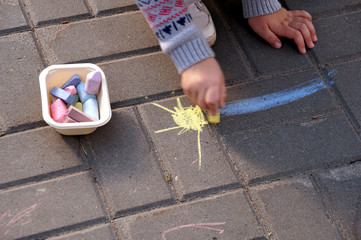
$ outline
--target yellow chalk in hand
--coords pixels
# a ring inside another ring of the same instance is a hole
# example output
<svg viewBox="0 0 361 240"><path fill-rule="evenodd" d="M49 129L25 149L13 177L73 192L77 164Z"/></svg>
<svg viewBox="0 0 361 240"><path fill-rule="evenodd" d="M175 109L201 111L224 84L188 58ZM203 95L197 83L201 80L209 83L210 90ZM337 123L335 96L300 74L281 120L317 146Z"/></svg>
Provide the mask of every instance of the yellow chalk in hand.
<svg viewBox="0 0 361 240"><path fill-rule="evenodd" d="M209 110L207 114L208 122L211 123L216 124L220 123L220 111L218 110L217 109L215 113L213 116Z"/></svg>

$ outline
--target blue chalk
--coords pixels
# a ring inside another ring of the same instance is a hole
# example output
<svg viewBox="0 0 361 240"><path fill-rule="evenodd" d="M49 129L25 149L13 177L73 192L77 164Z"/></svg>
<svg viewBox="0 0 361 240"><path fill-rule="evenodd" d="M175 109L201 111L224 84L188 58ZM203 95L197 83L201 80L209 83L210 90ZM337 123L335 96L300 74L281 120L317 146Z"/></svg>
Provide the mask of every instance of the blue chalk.
<svg viewBox="0 0 361 240"><path fill-rule="evenodd" d="M87 93L85 90L85 84L86 83L82 82L80 83L76 86L77 92L81 102L84 104L87 100L93 98L91 99L96 99L96 95Z"/></svg>
<svg viewBox="0 0 361 240"><path fill-rule="evenodd" d="M95 120L99 120L99 118L98 103L96 99L90 98L83 104L83 112Z"/></svg>
<svg viewBox="0 0 361 240"><path fill-rule="evenodd" d="M63 89L67 87L72 85L76 87L81 81L81 79L79 75L76 74L74 75L64 84L63 84L61 88Z"/></svg>
<svg viewBox="0 0 361 240"><path fill-rule="evenodd" d="M56 97L61 99L65 102L69 104L71 104L75 101L76 97L70 93L62 89L57 87L53 87L51 91L50 90L50 94Z"/></svg>

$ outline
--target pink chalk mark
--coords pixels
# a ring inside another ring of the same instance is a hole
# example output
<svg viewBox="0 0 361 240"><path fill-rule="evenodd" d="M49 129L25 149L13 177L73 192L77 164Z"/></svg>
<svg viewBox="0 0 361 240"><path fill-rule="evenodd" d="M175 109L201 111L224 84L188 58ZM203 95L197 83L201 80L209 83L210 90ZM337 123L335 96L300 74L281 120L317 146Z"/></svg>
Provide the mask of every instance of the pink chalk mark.
<svg viewBox="0 0 361 240"><path fill-rule="evenodd" d="M18 222L19 221L24 219L21 218L23 218L30 215L30 213L34 211L37 206L37 204L35 204L26 209L22 211L17 214L10 220L6 226L10 226ZM21 223L23 223L22 221Z"/></svg>
<svg viewBox="0 0 361 240"><path fill-rule="evenodd" d="M225 222L219 222L217 223L199 223L183 225L176 227L168 229L167 230L163 232L162 236L163 240L167 240L165 236L167 233L178 230L185 228L195 227L196 228L201 228L216 231L220 233L218 234L222 234L224 231L225 230L209 227L207 226L214 226L223 225L227 223Z"/></svg>
<svg viewBox="0 0 361 240"><path fill-rule="evenodd" d="M5 226L5 230L6 230L4 233L5 236L18 224L22 226L23 226L31 222L31 220L29 219L24 219L27 217L35 210L38 204L33 204L33 205L24 210L20 212L15 215L12 214L10 210L9 210L1 215L0 220L0 227L3 226ZM19 236L22 234L22 229L20 229ZM11 218L9 221L5 218ZM2 224L1 222L2 220Z"/></svg>
<svg viewBox="0 0 361 240"><path fill-rule="evenodd" d="M198 161L200 160L198 159L197 159L193 161L190 166L191 166Z"/></svg>

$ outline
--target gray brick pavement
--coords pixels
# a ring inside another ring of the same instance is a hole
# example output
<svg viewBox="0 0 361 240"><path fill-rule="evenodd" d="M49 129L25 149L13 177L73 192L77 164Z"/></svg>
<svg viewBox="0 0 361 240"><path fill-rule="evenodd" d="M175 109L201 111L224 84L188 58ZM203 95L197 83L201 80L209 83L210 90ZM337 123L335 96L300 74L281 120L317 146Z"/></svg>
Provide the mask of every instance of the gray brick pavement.
<svg viewBox="0 0 361 240"><path fill-rule="evenodd" d="M115 240L117 239L113 230L113 229L110 224L101 224L101 225L90 228L82 231L78 231L64 236L60 236L52 238L49 238L49 240L97 240L102 239L111 240Z"/></svg>
<svg viewBox="0 0 361 240"><path fill-rule="evenodd" d="M343 239L337 229L335 222L333 222L324 207L320 197L316 191L311 180L307 177L303 177L279 182L270 185L257 187L251 190L251 195L260 202L256 204L267 224L270 228L274 239L318 239L322 240L337 239Z"/></svg>
<svg viewBox="0 0 361 240"><path fill-rule="evenodd" d="M321 64L327 64L332 63L339 62L348 58L354 58L360 56L361 50L361 44L359 27L360 21L361 12L352 13L343 15L335 16L328 18L316 20L315 19L314 24L317 30L317 35L319 39L317 46L314 51L318 59ZM347 44L344 44L346 38L347 40Z"/></svg>
<svg viewBox="0 0 361 240"><path fill-rule="evenodd" d="M330 14L334 14L348 10L354 10L352 11L359 9L361 5L361 1L357 0L348 0L340 1L334 0L328 1L326 5L325 2L321 0L306 0L302 1L292 0L285 0L286 3L288 7L292 10L304 10L310 13L313 17L314 18L316 18L320 16L329 16Z"/></svg>
<svg viewBox="0 0 361 240"><path fill-rule="evenodd" d="M174 123L170 113L147 102L152 101L171 108L176 106L176 95L180 94L180 78L168 57L161 53L157 41L133 1L105 1L91 0L72 2L72 7L61 5L68 2L22 0L18 1L0 1L0 148L0 200L0 239L162 239L162 233L169 239L253 239L358 239L361 231L359 221L360 120L358 106L360 57L358 24L361 5L359 1L330 1L326 5L320 1L284 1L291 9L304 8L313 14L319 39L314 50L305 56L299 55L292 41L285 41L282 49L277 51L251 32L241 15L241 2L236 0L218 1L206 0L217 28L218 39L214 49L225 73L228 87L228 102L257 97L305 85L311 79L320 78L324 84L327 71L338 70L331 88L321 90L302 99L273 109L229 117L222 116L221 124L214 126L204 126L201 133L202 169L198 169L197 132L192 131L177 135L180 129L158 133L154 131L170 127ZM86 137L66 137L45 126L41 116L38 76L45 65L70 62L94 62L103 69L108 80L113 110L112 121ZM190 102L181 97L182 106L189 107ZM69 20L69 24L58 24L64 20Z"/></svg>
<svg viewBox="0 0 361 240"><path fill-rule="evenodd" d="M89 61L92 59L101 59L107 56L112 56L121 54L125 52L134 51L141 49L158 46L158 41L154 35L140 12L131 12L118 15L108 16L95 20L85 20L73 23L52 26L36 29L35 32L38 38L50 64L55 64L84 61ZM133 27L129 27L131 23Z"/></svg>
<svg viewBox="0 0 361 240"><path fill-rule="evenodd" d="M107 82L109 86L109 94L112 103L125 102L137 98L142 98L145 100L150 95L156 95L165 92L169 92L171 94L173 90L181 89L180 82L180 77L176 69L168 56L160 52L145 55L122 59L123 60L112 61L100 64L99 65L103 71L107 72ZM156 69L153 64L160 67ZM142 66L141 72L139 70L139 66Z"/></svg>
<svg viewBox="0 0 361 240"><path fill-rule="evenodd" d="M30 123L42 121L40 91L38 81L38 77L41 71L44 67L36 47L32 34L29 31L24 33L19 33L6 36L0 38L1 51L0 52L0 70L1 74L0 81L0 99L1 103L0 110L0 122L6 132L7 131L12 128Z"/></svg>
<svg viewBox="0 0 361 240"><path fill-rule="evenodd" d="M225 136L224 141L229 150L231 157L237 165L247 182L255 182L268 179L276 179L281 176L294 174L294 172L302 172L337 164L346 163L360 159L360 142L359 138L344 115L336 114L314 120L298 122L260 130L247 132Z"/></svg>
<svg viewBox="0 0 361 240"><path fill-rule="evenodd" d="M137 8L134 1L132 0L112 1L114 0L88 0L88 3L89 1L91 7L93 8L96 15L108 13L118 12L123 10L124 11L130 9L135 9Z"/></svg>
<svg viewBox="0 0 361 240"><path fill-rule="evenodd" d="M18 1L1 1L0 4L0 15L2 20L0 22L0 34L15 31L21 30L28 29L30 28L24 16L20 5Z"/></svg>
<svg viewBox="0 0 361 240"><path fill-rule="evenodd" d="M2 165L0 172L0 188L12 186L20 183L24 183L47 178L51 176L82 170L89 168L85 155L80 145L78 137L61 136L54 130L49 127L40 129L32 130L3 137L0 142L0 157ZM17 168L17 171L12 171Z"/></svg>
<svg viewBox="0 0 361 240"><path fill-rule="evenodd" d="M111 121L102 128L97 130L96 133L89 136L89 140L91 145L94 150L94 159L92 163L94 170L109 206L111 212L114 216L118 216L174 202L169 188L163 178L163 174L156 162L156 157L136 117L133 108L114 112Z"/></svg>
<svg viewBox="0 0 361 240"><path fill-rule="evenodd" d="M151 136L155 144L161 159L170 173L176 190L182 200L206 191L212 191L221 188L233 187L237 185L237 180L227 160L218 143L216 138L207 126L202 126L201 122L196 126L187 126L187 120L182 121L178 119L187 118L181 113L178 115L175 113L183 111L196 116L189 107L192 107L190 101L183 98L178 100L182 106L179 106L177 100L173 99L166 101L156 102L161 106L165 107L173 113L152 104L148 104L140 106L140 113ZM157 133L158 130L168 129L174 127L178 128ZM193 129L199 128L199 133L200 147L198 144L198 130ZM190 129L181 134L180 131L188 129ZM201 161L201 169L199 169L199 161ZM199 148L201 152L199 156Z"/></svg>
<svg viewBox="0 0 361 240"><path fill-rule="evenodd" d="M355 164L349 165L322 172L316 174L316 179L320 182L320 186L326 196L326 201L330 204L337 219L340 223L342 230L345 234L345 239L359 239L361 236L361 213L360 206L361 191L360 193L361 186L360 182L361 174L361 166L360 162Z"/></svg>
<svg viewBox="0 0 361 240"><path fill-rule="evenodd" d="M30 18L33 22L36 27L43 24L54 23L60 23L67 20L67 21L71 20L75 18L79 19L80 18L90 17L91 16L86 5L85 5L84 1L80 0L64 0L66 1L48 0L23 0L25 6L29 14Z"/></svg>
<svg viewBox="0 0 361 240"><path fill-rule="evenodd" d="M165 240L170 239L256 239L263 239L262 236L266 235L250 207L243 191L239 191L218 196L208 198L203 200L185 204L177 207L161 209L151 212L115 221L120 230L120 234L121 238L138 240L143 239L161 239Z"/></svg>
<svg viewBox="0 0 361 240"><path fill-rule="evenodd" d="M329 89L320 89L319 91L293 102L276 107L261 111L261 110L255 112L233 115L235 116L223 116L221 122L218 126L219 132L223 135L241 131L268 127L301 119L308 120L312 120L313 117L327 113L338 111L339 109L333 98ZM305 71L296 73L245 84L236 85L227 89L227 100L229 105L237 101L258 98L265 98L271 94L284 94L309 85L313 81L321 82L321 78L317 72L313 71Z"/></svg>
<svg viewBox="0 0 361 240"><path fill-rule="evenodd" d="M97 223L105 221L107 217L105 209L98 194L94 184L92 184L91 175L85 172L55 180L48 181L24 187L3 192L0 193L1 202L0 203L0 208L2 224L0 228L1 239L5 239L26 238L31 239L42 238L50 233L55 234Z"/></svg>
<svg viewBox="0 0 361 240"><path fill-rule="evenodd" d="M347 109L346 110L351 117L356 119L358 123L358 129L361 124L361 112L360 107L361 90L360 86L361 80L360 75L361 77L360 61L354 61L356 62L351 62L332 66L327 69L339 69L337 75L333 78L335 91L339 96L342 102Z"/></svg>

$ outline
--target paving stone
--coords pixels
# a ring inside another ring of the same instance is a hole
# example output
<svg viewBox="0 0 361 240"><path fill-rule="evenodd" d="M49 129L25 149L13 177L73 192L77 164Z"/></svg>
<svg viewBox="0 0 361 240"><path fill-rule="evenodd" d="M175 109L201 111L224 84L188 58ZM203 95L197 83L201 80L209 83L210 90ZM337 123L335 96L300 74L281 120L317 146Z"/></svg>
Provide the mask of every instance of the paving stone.
<svg viewBox="0 0 361 240"><path fill-rule="evenodd" d="M178 192L180 199L191 197L206 191L211 191L222 188L232 187L238 185L237 180L224 154L218 144L216 138L212 133L207 126L202 125L202 120L197 115L196 111L190 108L191 104L189 100L184 98L180 99L180 107L175 99L168 100L156 103L169 109L169 111L153 104L147 104L139 107L139 111L156 146L157 151L169 172L175 187ZM170 129L163 132L156 132L157 130ZM201 168L199 168L199 160L201 160ZM199 151L200 149L201 159L199 159Z"/></svg>
<svg viewBox="0 0 361 240"><path fill-rule="evenodd" d="M127 9L127 8L135 6L135 1L133 0L124 0L120 1L106 0L89 0L97 16L98 15L102 13L113 12L114 12L118 11L122 9Z"/></svg>
<svg viewBox="0 0 361 240"><path fill-rule="evenodd" d="M243 54L241 49L234 37L231 36L231 33L215 10L216 6L213 2L207 1L205 3L211 14L215 25L217 36L216 44L212 47L216 55L216 57L224 73L226 81L226 84L231 84L247 80L251 78L250 70L247 64L247 60L241 56Z"/></svg>
<svg viewBox="0 0 361 240"><path fill-rule="evenodd" d="M33 21L36 26L46 23L60 22L66 20L71 20L75 18L79 18L90 17L89 12L83 0L64 0L60 1L56 0L24 0L24 3L32 21Z"/></svg>
<svg viewBox="0 0 361 240"><path fill-rule="evenodd" d="M123 231L120 233L121 237L134 240L147 239L161 239L165 240L170 239L242 239L264 239L264 231L255 217L243 192L235 192L200 200L195 202L180 205L176 207L172 207L156 210L152 212L117 220L115 222Z"/></svg>
<svg viewBox="0 0 361 240"><path fill-rule="evenodd" d="M232 158L236 163L244 178L251 183L279 177L285 175L289 175L295 172L308 171L312 169L323 167L330 165L353 161L359 159L361 154L360 145L360 141L344 115L338 114L325 117L314 120L278 126L271 129L267 129L224 136L224 142L228 149Z"/></svg>
<svg viewBox="0 0 361 240"><path fill-rule="evenodd" d="M292 90L299 89L312 85L313 81L321 82L319 75L313 71L304 71L306 72L297 73L246 84L236 85L227 89L227 101L226 105L230 105L238 101L239 102L243 100L250 99L258 97L260 99L254 102L255 110L260 109L259 111L231 116L221 115L221 122L218 126L219 132L223 135L239 131L251 129L262 128L271 126L300 119L311 119L315 116L330 112L336 111L337 107L333 102L329 89L321 89L315 93L300 99L295 98L296 101L273 108L268 108L271 97L266 97L270 94L281 93L274 100L278 99L281 100L281 96L290 96L288 95L298 96L297 92L292 94ZM263 105L265 109L261 111Z"/></svg>
<svg viewBox="0 0 361 240"><path fill-rule="evenodd" d="M76 232L69 234L52 238L49 238L49 240L96 240L103 239L110 240L114 240L118 239L116 238L113 230L110 224L101 224L103 225L93 227L82 231Z"/></svg>
<svg viewBox="0 0 361 240"><path fill-rule="evenodd" d="M258 36L250 29L246 20L242 16L242 5L241 1L231 0L218 5L219 7L225 14L234 34L245 52L247 58L254 70L256 76L261 76L274 74L278 74L281 72L285 72L307 68L311 66L311 62L306 56L299 53L295 44L290 40L282 39L283 47L279 50L273 48L268 43Z"/></svg>
<svg viewBox="0 0 361 240"><path fill-rule="evenodd" d="M108 124L98 130L93 134L89 135L89 139L95 153L94 169L105 196L113 215L118 216L156 206L173 202L170 192L166 183L163 179L159 167L156 162L155 154L143 132L142 128L139 124L132 108L113 112L112 118Z"/></svg>
<svg viewBox="0 0 361 240"><path fill-rule="evenodd" d="M316 174L316 178L320 184L325 190L326 195L337 217L341 222L343 229L346 233L346 239L360 239L361 235L361 186L361 164L359 163L348 165Z"/></svg>
<svg viewBox="0 0 361 240"><path fill-rule="evenodd" d="M0 107L0 123L5 130L18 125L40 121L42 120L40 90L38 77L41 71L44 67L38 53L31 33L27 32L24 33L8 35L0 38L0 44L2 47L0 53Z"/></svg>
<svg viewBox="0 0 361 240"><path fill-rule="evenodd" d="M323 19L315 20L314 24L317 31L318 42L314 50L318 59L321 64L333 63L339 61L349 58L353 58L360 55L361 51L361 32L359 31L359 27L361 20L361 11L356 13L348 14ZM345 44L345 39L347 39L347 44Z"/></svg>
<svg viewBox="0 0 361 240"><path fill-rule="evenodd" d="M1 0L0 3L0 33L13 31L25 29L29 28L29 27L20 7L19 2L20 1L12 0Z"/></svg>
<svg viewBox="0 0 361 240"><path fill-rule="evenodd" d="M180 82L180 76L170 59L166 54L159 52L119 60L100 64L99 65L106 75L109 88L109 94L112 102L119 102L161 93L181 89ZM141 72L139 69L141 65Z"/></svg>
<svg viewBox="0 0 361 240"><path fill-rule="evenodd" d="M338 239L343 239L340 235L336 227L325 210L320 197L315 190L311 180L307 177L278 182L253 188L252 187L250 193L253 199L258 199L257 208L266 221L266 225L271 227L272 237L275 239L317 239L321 240Z"/></svg>
<svg viewBox="0 0 361 240"><path fill-rule="evenodd" d="M101 204L101 200L92 182L92 177L88 172L79 174L53 180L16 189L9 191L1 192L0 197L1 198L0 205L1 220L0 233L1 239L12 239L24 237L27 239L41 239L51 234L55 234L69 230L78 228L97 223L107 221L105 207Z"/></svg>
<svg viewBox="0 0 361 240"><path fill-rule="evenodd" d="M339 11L343 9L355 9L355 7L359 7L360 6L361 2L360 0L343 0L345 1L332 0L328 1L326 5L325 2L321 0L305 0L301 1L293 0L286 0L287 5L290 9L291 10L304 10L308 12L314 17L322 16L326 16L330 14L330 13L334 13Z"/></svg>
<svg viewBox="0 0 361 240"><path fill-rule="evenodd" d="M334 85L341 95L344 100L346 101L347 105L350 109L360 125L361 125L361 112L360 108L361 90L361 61L357 61L348 63L344 64L336 65L328 68L329 70L333 69L337 69L338 73L333 79Z"/></svg>
<svg viewBox="0 0 361 240"><path fill-rule="evenodd" d="M79 139L75 137L63 136L58 133L49 127L38 129L2 137L0 143L0 157L2 164L0 171L0 188L9 186L41 178L45 178L59 174L88 168L86 161L85 156L79 143Z"/></svg>
<svg viewBox="0 0 361 240"><path fill-rule="evenodd" d="M46 56L50 64L76 62L84 60L102 58L105 56L112 56L131 51L136 51L140 49L151 47L158 46L158 41L150 28L143 15L139 11L129 13L119 14L111 16L81 21L79 22L39 28L35 30L37 36L44 50Z"/></svg>

